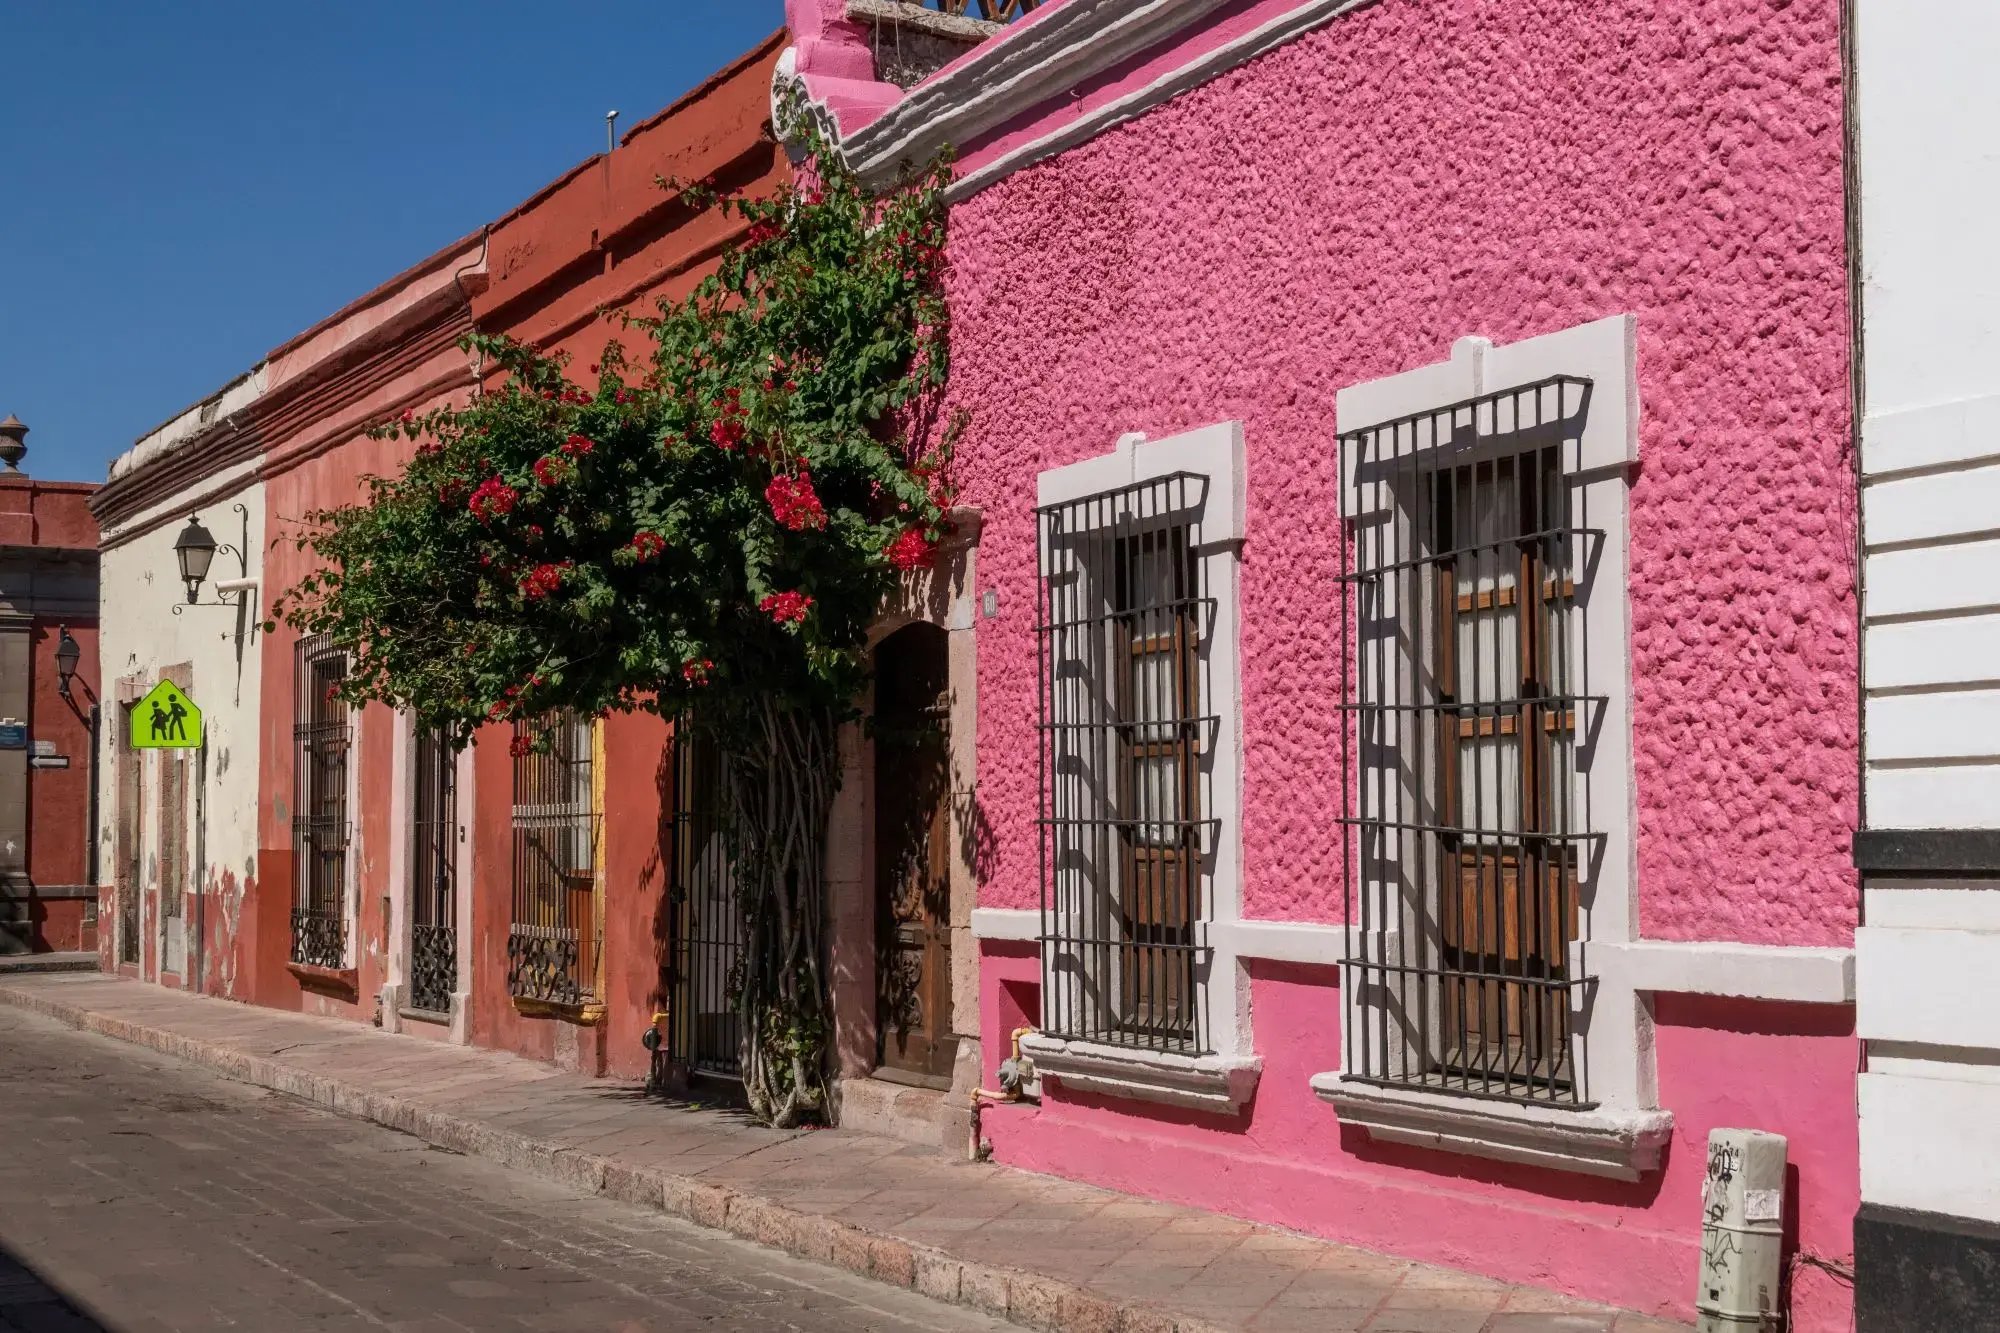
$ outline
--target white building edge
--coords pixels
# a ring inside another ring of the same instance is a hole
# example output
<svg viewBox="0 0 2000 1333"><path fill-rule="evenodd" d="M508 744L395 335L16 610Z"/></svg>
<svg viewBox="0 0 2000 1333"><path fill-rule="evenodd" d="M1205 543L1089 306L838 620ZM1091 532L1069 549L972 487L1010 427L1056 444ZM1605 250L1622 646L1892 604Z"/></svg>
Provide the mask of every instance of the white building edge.
<svg viewBox="0 0 2000 1333"><path fill-rule="evenodd" d="M1863 924L1857 935L1857 1028L1866 1050L1859 1086L1862 1208L1856 1222L1858 1328L1862 1331L2000 1328L2000 1051L2000 623L2000 257L1994 220L2000 185L1994 126L2000 125L2000 6L1989 0L1850 0L1852 53L1850 121L1857 178L1860 449L1862 512L1863 821L1854 847L1864 886Z"/></svg>

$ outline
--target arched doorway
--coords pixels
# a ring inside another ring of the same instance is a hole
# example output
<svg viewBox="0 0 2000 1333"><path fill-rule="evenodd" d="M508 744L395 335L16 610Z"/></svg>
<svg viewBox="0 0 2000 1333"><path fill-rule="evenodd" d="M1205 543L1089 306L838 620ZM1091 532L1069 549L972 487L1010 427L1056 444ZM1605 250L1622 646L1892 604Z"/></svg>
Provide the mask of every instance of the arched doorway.
<svg viewBox="0 0 2000 1333"><path fill-rule="evenodd" d="M948 1084L956 1051L952 1027L950 936L950 776L948 636L937 624L913 623L884 639L875 651L874 783L877 988L877 1065L888 1074L926 1083Z"/></svg>

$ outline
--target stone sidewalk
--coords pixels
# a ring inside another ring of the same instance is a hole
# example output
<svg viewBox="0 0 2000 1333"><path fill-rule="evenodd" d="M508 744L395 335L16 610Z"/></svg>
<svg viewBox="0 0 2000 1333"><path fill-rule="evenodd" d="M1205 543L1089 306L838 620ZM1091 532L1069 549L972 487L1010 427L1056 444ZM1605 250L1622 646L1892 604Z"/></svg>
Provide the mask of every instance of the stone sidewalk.
<svg viewBox="0 0 2000 1333"><path fill-rule="evenodd" d="M1684 1326L1448 1270L1389 1258L1250 1223L985 1163L973 1164L901 1141L846 1131L780 1132L759 1128L738 1115L659 1101L632 1084L584 1078L518 1057L189 995L95 974L0 975L0 1003L13 1004L411 1134L435 1144L643 1206L1034 1328L1094 1333L1217 1333L1221 1330L1310 1330L1314 1333L1684 1333Z"/></svg>

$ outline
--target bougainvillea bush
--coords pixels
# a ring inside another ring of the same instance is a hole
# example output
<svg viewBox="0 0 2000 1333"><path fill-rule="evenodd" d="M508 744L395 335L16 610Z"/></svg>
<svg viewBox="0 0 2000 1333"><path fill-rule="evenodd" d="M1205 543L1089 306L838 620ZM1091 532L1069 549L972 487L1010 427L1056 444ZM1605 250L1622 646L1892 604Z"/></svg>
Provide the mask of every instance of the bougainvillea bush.
<svg viewBox="0 0 2000 1333"><path fill-rule="evenodd" d="M416 443L400 475L368 479L362 502L312 515L301 539L323 566L291 590L280 612L300 633L325 633L352 651L351 697L385 702L459 735L566 707L594 715L638 708L670 715L718 748L726 778L712 798L730 843L748 943L736 990L746 1034L745 1083L757 1113L786 1125L823 1108L827 1003L820 925L826 823L838 774L834 735L866 681L865 632L898 579L930 563L944 523L950 431L927 411L945 374L943 164L891 193L870 196L808 129L808 172L767 199L723 197L706 183L662 182L696 208L717 208L739 221L739 239L695 294L630 323L651 341L650 365L628 359L615 341L587 368L496 336L467 339L505 381L463 406L407 417L384 428Z"/></svg>

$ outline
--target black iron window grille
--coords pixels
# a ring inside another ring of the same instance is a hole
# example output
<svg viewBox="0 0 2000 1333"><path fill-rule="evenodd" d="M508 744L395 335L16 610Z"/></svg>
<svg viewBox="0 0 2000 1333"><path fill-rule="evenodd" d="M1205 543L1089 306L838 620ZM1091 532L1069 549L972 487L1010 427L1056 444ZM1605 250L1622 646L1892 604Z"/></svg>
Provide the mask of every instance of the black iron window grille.
<svg viewBox="0 0 2000 1333"><path fill-rule="evenodd" d="M457 982L456 902L457 868L457 750L446 731L419 727L413 739L413 800L411 816L410 979L408 1003L413 1011L448 1014Z"/></svg>
<svg viewBox="0 0 2000 1333"><path fill-rule="evenodd" d="M350 832L348 770L351 741L347 703L338 695L348 673L348 654L322 635L303 638L294 647L294 795L292 825L294 850L291 960L300 964L337 969L345 966L347 863Z"/></svg>
<svg viewBox="0 0 2000 1333"><path fill-rule="evenodd" d="M717 816L717 794L723 776L720 755L686 726L678 726L674 744L672 877L669 889L674 934L669 977L670 1010L667 1051L670 1062L692 1072L730 1078L739 1076L743 1024L736 1004L744 944L744 927L723 831Z"/></svg>
<svg viewBox="0 0 2000 1333"><path fill-rule="evenodd" d="M1571 945L1579 939L1579 877L1602 842L1587 824L1588 803L1578 800L1579 746L1604 702L1589 685L1587 583L1601 530L1591 528L1576 477L1590 381L1560 376L1342 435L1350 494L1342 611L1351 695L1343 704L1344 870L1349 941L1344 990L1345 1077L1364 1082L1575 1108L1592 1106L1576 1028L1592 979L1573 966Z"/></svg>
<svg viewBox="0 0 2000 1333"><path fill-rule="evenodd" d="M1203 771L1216 720L1204 715L1215 604L1206 584L1200 527L1208 480L1192 473L1178 474L1039 509L1042 602L1038 627L1040 669L1043 1028L1053 1036L1185 1054L1211 1051L1205 991L1214 953L1207 937L1214 829L1204 810Z"/></svg>
<svg viewBox="0 0 2000 1333"><path fill-rule="evenodd" d="M508 943L509 992L518 998L571 1007L596 997L601 939L596 901L598 814L594 784L594 725L591 719L567 710L516 724L513 769L513 847L512 914Z"/></svg>

